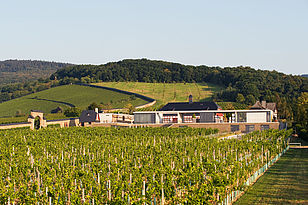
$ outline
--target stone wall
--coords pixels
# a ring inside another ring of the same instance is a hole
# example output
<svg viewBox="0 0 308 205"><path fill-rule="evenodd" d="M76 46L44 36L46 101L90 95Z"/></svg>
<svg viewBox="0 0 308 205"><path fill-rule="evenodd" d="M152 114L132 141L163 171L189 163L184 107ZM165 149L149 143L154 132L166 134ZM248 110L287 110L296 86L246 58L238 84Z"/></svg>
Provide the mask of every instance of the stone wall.
<svg viewBox="0 0 308 205"><path fill-rule="evenodd" d="M269 129L279 129L279 123L277 122L268 122L266 123L193 123L195 124L191 123L173 124L172 128L173 127L177 127L186 126L196 128L211 128L215 129L215 128L219 130L219 132L231 132L231 125L239 125L239 131L242 132L246 132L246 125L254 125L254 130L261 130L261 125L269 125Z"/></svg>
<svg viewBox="0 0 308 205"><path fill-rule="evenodd" d="M79 118L72 118L70 119L65 119L45 121L44 127L48 126L49 125L55 125L59 124L61 128L64 127L68 127L79 126ZM16 128L29 127L30 129L34 129L34 119L30 120L28 121L30 122L26 122L18 123L8 124L0 125L0 129L12 129Z"/></svg>
<svg viewBox="0 0 308 205"><path fill-rule="evenodd" d="M51 120L46 122L47 126L50 125L55 125L59 124L61 128L64 127L70 127L79 126L79 118L73 118L69 119L65 119L55 120Z"/></svg>
<svg viewBox="0 0 308 205"><path fill-rule="evenodd" d="M25 122L27 123L20 123L8 124L0 125L0 129L12 129L16 128L29 127L30 129L31 123L29 122Z"/></svg>
<svg viewBox="0 0 308 205"><path fill-rule="evenodd" d="M231 132L231 125L239 125L239 132L241 132L245 133L246 131L246 125L254 125L254 130L261 130L261 125L268 125L270 130L271 129L279 129L279 123L277 122L268 122L264 123L185 123L165 124L137 124L117 123L93 123L85 126L90 127L110 127L114 126L125 127L182 127L203 128L210 128L215 129L215 128L219 130L219 132Z"/></svg>

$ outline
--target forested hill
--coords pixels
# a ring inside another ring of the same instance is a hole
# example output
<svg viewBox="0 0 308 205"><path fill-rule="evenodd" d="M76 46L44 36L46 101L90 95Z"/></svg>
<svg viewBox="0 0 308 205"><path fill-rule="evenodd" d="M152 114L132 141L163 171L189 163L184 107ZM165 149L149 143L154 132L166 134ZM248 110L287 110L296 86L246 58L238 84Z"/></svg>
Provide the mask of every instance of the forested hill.
<svg viewBox="0 0 308 205"><path fill-rule="evenodd" d="M300 96L301 92L308 91L308 79L300 76L287 75L276 71L255 70L249 67L228 67L222 68L218 67L198 66L192 66L160 61L156 61L143 59L137 60L124 60L97 66L91 65L82 65L72 66L58 70L51 78L64 79L78 79L84 82L107 81L127 81L150 82L207 82L226 86L225 90L215 96L215 100L228 101L237 101L252 105L257 100L264 100L277 102L281 111L280 113L282 118L288 118L292 117L292 103Z"/></svg>
<svg viewBox="0 0 308 205"><path fill-rule="evenodd" d="M4 61L0 61L0 85L12 83L23 82L34 80L36 80L40 78L46 78L59 69L60 69L72 64L52 62L33 60L8 60Z"/></svg>

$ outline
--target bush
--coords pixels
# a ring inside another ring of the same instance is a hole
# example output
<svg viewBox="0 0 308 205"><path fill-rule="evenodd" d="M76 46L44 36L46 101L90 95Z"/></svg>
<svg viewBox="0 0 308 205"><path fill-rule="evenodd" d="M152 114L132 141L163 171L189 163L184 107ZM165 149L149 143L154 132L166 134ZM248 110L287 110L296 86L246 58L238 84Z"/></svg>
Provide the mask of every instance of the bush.
<svg viewBox="0 0 308 205"><path fill-rule="evenodd" d="M88 107L88 110L95 110L95 108L99 108L100 106L96 103L95 102L91 103Z"/></svg>
<svg viewBox="0 0 308 205"><path fill-rule="evenodd" d="M80 109L76 107L73 107L69 108L64 111L64 115L67 117L79 117L81 113L81 109Z"/></svg>

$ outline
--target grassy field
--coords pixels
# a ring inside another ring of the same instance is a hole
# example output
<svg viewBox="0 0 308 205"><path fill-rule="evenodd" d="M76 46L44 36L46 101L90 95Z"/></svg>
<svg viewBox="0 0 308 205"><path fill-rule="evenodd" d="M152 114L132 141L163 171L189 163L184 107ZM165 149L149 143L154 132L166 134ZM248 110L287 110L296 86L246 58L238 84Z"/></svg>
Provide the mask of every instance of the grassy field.
<svg viewBox="0 0 308 205"><path fill-rule="evenodd" d="M153 98L157 100L158 104L164 104L168 102L183 102L188 101L188 97L191 93L194 97L194 101L203 101L210 100L213 94L221 90L222 88L212 84L200 83L153 83L131 82L104 82L102 83L94 83L97 85L115 88L140 94Z"/></svg>
<svg viewBox="0 0 308 205"><path fill-rule="evenodd" d="M235 204L303 204L308 204L308 149L290 149L286 154L282 156L280 160L275 164L250 188L248 190Z"/></svg>
<svg viewBox="0 0 308 205"><path fill-rule="evenodd" d="M126 104L130 103L135 106L140 105L147 103L148 102L139 98L131 99L129 95L116 92L104 89L77 85L66 85L53 88L39 92L1 103L0 104L0 117L7 116L14 116L18 110L23 113L28 114L31 109L41 110L49 114L51 111L59 106L64 109L73 106L79 107L84 109L92 102L108 104L109 102L112 106L112 108L123 108Z"/></svg>

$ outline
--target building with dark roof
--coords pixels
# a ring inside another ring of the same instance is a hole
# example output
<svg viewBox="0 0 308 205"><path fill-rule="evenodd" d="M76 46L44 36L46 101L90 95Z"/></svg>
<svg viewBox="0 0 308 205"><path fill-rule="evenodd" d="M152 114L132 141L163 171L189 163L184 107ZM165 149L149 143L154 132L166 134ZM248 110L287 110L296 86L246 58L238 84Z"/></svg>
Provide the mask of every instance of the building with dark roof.
<svg viewBox="0 0 308 205"><path fill-rule="evenodd" d="M169 103L160 109L160 111L184 111L203 110L217 110L221 108L214 102L208 102L210 101L204 102L193 102L193 96L191 95L189 95L189 101L187 102L179 102Z"/></svg>
<svg viewBox="0 0 308 205"><path fill-rule="evenodd" d="M273 116L274 120L277 120L277 117L278 113L276 103L268 103L265 101L256 101L256 103L249 109L254 110L264 110L268 109L273 111Z"/></svg>
<svg viewBox="0 0 308 205"><path fill-rule="evenodd" d="M96 121L97 113L93 110L83 110L80 116L79 122L83 125L86 123L92 124L91 123Z"/></svg>
<svg viewBox="0 0 308 205"><path fill-rule="evenodd" d="M160 109L160 111L185 111L202 110L217 110L221 108L214 102L176 102L174 103L169 103Z"/></svg>
<svg viewBox="0 0 308 205"><path fill-rule="evenodd" d="M181 126L194 126L199 127L203 124L211 124L214 126L219 123L220 124L224 123L228 124L227 127L232 125L232 132L239 130L240 124L244 123L246 132L253 131L255 128L253 123L263 123L258 129L269 129L268 123L271 123L273 118L273 111L269 109L243 110L223 110L214 102L193 102L192 97L193 96L189 96L189 102L168 103L158 111L134 112L134 124L168 124L166 125L174 124L181 124Z"/></svg>

